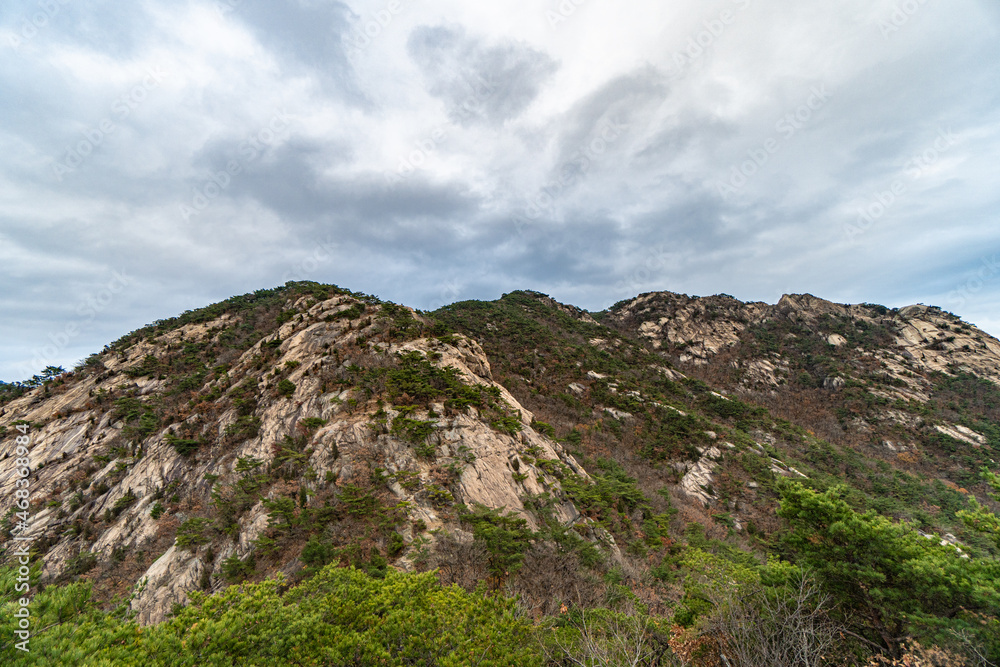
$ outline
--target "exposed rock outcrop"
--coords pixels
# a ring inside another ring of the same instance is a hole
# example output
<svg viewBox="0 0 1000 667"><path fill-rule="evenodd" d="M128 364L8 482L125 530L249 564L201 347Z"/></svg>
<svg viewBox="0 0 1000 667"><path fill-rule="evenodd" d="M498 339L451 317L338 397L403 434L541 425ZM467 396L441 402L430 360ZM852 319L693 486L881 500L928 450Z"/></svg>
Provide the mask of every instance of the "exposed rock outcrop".
<svg viewBox="0 0 1000 667"><path fill-rule="evenodd" d="M492 378L490 364L479 343L462 336L411 339L392 344L367 342L380 325L377 308L364 310L356 297L339 296L315 303L305 298L284 305L287 312L299 313L234 358L225 370L208 376L195 388L201 398L166 409L152 433L136 433L136 419L168 401L167 382L154 370L147 376L133 370L185 344L217 345L231 323L229 314L136 342L120 352L100 355L103 372L66 378L56 393L41 388L6 405L0 427L22 419L32 423L32 493L41 506L33 516L29 535L45 545L42 580L54 581L86 553L108 563L124 554L141 554L119 581L120 593L135 585L134 607L142 623L162 621L174 603L185 602L187 591L223 585L222 562L231 556L247 558L270 524L265 502L287 495L304 498L351 483L378 466L393 496L406 507L407 519L428 531L456 527L455 503L505 510L523 517L534 530L538 518L525 508L523 498L553 492L552 516L564 525L586 521L571 503L560 499L559 483L547 461L558 462L585 479L583 468L557 443L531 429L533 415ZM329 378L347 374L346 350L370 358L374 368L387 365L401 354L416 354L438 368L452 368L463 385L484 387L518 424L498 430L474 407L451 409L440 403L405 413L408 420L433 425L421 450L390 428L402 409L372 399L361 390L331 386ZM204 516L220 489L234 488L244 476L236 467L241 462L270 462L287 438L306 438L294 453L301 477L270 480L228 531L234 539L216 539L212 544L183 549L173 542L179 526L191 517ZM0 466L0 514L7 512L13 499L14 467ZM415 532L408 524L399 530L406 545L398 566L410 568ZM240 386L248 386L260 400L242 408L233 396ZM182 454L175 442L183 436L199 447L194 454ZM13 438L0 444L0 460L13 456ZM427 532L422 542L433 547L434 533ZM243 438L232 435L248 424ZM124 405L137 414L122 415ZM315 425L303 431L303 420ZM441 477L447 467L450 481Z"/></svg>

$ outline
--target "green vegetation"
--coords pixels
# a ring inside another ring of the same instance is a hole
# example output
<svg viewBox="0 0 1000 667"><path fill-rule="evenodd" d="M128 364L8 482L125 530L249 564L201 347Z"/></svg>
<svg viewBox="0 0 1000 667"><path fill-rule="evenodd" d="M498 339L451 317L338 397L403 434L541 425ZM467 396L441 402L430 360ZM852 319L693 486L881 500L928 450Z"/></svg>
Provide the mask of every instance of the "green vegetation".
<svg viewBox="0 0 1000 667"><path fill-rule="evenodd" d="M0 615L0 658L5 664L32 665L128 666L207 665L219 666L292 664L355 665L481 665L485 667L542 667L542 655L532 637L532 626L510 598L466 592L456 586L440 587L432 573L409 575L389 570L381 580L354 569L328 566L308 581L286 591L278 579L232 587L217 595L191 594L191 603L179 610L174 618L142 630L126 617L124 605L106 613L93 602L89 583L47 588L35 597L33 621L47 630L32 637L30 654L13 649L14 602L5 602ZM14 569L0 576L7 601L14 582ZM241 567L233 563L229 568L235 577L242 576Z"/></svg>
<svg viewBox="0 0 1000 667"><path fill-rule="evenodd" d="M168 433L164 438L166 442L175 448L180 455L185 456L192 454L203 444L199 439L190 439L180 438L172 433Z"/></svg>
<svg viewBox="0 0 1000 667"><path fill-rule="evenodd" d="M491 427L502 433L505 433L509 435L515 435L522 429L522 425L520 421L517 417L509 415L505 415L503 416L491 421Z"/></svg>
<svg viewBox="0 0 1000 667"><path fill-rule="evenodd" d="M143 439L155 432L159 424L159 420L154 409L150 404L132 396L124 396L116 401L112 417L122 421L125 425L122 432L125 437Z"/></svg>
<svg viewBox="0 0 1000 667"><path fill-rule="evenodd" d="M63 376L66 372L62 366L47 366L40 374L36 374L24 381L6 382L0 380L0 406L22 396L35 387L45 387L58 385L65 381Z"/></svg>
<svg viewBox="0 0 1000 667"><path fill-rule="evenodd" d="M500 510L491 509L481 506L470 509L461 509L459 516L462 521L472 526L474 538L483 544L488 554L487 565L489 572L498 582L515 573L522 565L525 553L534 535L527 527L527 521L523 518L501 514Z"/></svg>
<svg viewBox="0 0 1000 667"><path fill-rule="evenodd" d="M923 538L910 524L892 522L873 511L858 514L842 499L843 489L833 489L821 494L794 483L784 483L779 514L790 523L790 532L782 539L785 550L796 562L809 569L835 602L844 623L858 635L897 656L908 637L941 645L954 644L954 634L975 636L992 661L1000 658L1000 624L1000 561L987 558L962 558L954 547Z"/></svg>
<svg viewBox="0 0 1000 667"><path fill-rule="evenodd" d="M328 315L326 318L327 321L334 321L342 319L355 320L361 317L364 313L366 309L364 303L355 303L349 307L334 314Z"/></svg>
<svg viewBox="0 0 1000 667"><path fill-rule="evenodd" d="M176 543L177 547L181 549L190 549L210 542L210 536L206 533L212 522L208 518L195 517L186 520L181 524L177 532Z"/></svg>
<svg viewBox="0 0 1000 667"><path fill-rule="evenodd" d="M414 420L403 416L396 416L392 422L391 433L414 444L420 443L427 439L433 432L437 422L433 421Z"/></svg>
<svg viewBox="0 0 1000 667"><path fill-rule="evenodd" d="M433 313L439 335L464 334L481 342L490 359L495 377L536 417L537 429L566 442L591 473L589 481L529 452L511 467L515 482L527 480L524 462L560 480L563 493L585 515L609 530L627 553L651 561L650 571L659 582L685 581L685 598L673 617L698 637L740 605L691 583L701 575L689 556L697 551L747 570L746 593L771 620L753 619L761 627L778 627L796 599L793 580L812 591L813 599L835 599L842 616L817 603L815 618L854 634L843 644L856 653L843 664L858 662L877 645L890 656L901 657L903 643L914 637L965 656L995 628L997 608L987 592L996 584L996 525L992 513L947 479L970 488L979 480L978 469L1000 446L1000 389L963 372L936 379L932 406L911 402L898 405L869 388L894 389L907 385L855 350L875 351L893 346L895 337L889 309L869 307L870 319L822 316L814 323L779 316L748 326L735 358L752 359L780 355L790 366L777 372L781 393L759 406L731 389L723 399L711 389L734 387L744 373L729 354L718 367L694 368L698 376L670 381L650 367L670 363L536 293L514 292L495 302L459 302ZM793 497L772 469L772 458L806 473L804 492L837 500L838 519L857 533L856 547L885 551L840 581L822 567L824 549L805 549L819 538L819 525L801 542L782 536L799 530L790 514L781 525L772 519L775 506L790 507ZM680 541L674 508L645 497L639 489L658 477L647 467L630 476L609 459L631 459L637 453L660 470L700 458L699 451L727 440L710 492L719 502L702 524L688 524ZM989 446L970 451L968 444L886 422L880 417L890 408L967 426L987 436ZM839 437L860 419L875 427L869 442L922 443L898 459L908 470L872 458L865 442ZM969 559L939 560L938 543L919 536L916 529L957 534ZM935 452L924 443L952 458L948 478L935 478L932 466L913 465ZM782 555L797 574L776 583L777 571L759 569L763 556ZM905 592L930 587L941 598L907 607ZM552 501L534 497L524 500L544 524ZM885 570L906 553L913 559L911 576ZM869 608L844 594L875 589ZM848 344L834 347L827 340L831 334L843 335ZM964 565L977 581L964 584L958 575ZM612 408L628 415L611 419L600 407ZM832 376L846 379L840 390L826 382ZM755 480L755 493L747 494L746 479ZM555 534L546 528L538 539L549 539ZM886 617L873 616L872 608L880 608ZM940 581L930 573L944 568ZM925 580L913 573L925 568ZM822 437L811 431L822 425Z"/></svg>
<svg viewBox="0 0 1000 667"><path fill-rule="evenodd" d="M468 385L462 382L456 369L452 368L440 368L432 364L418 352L410 352L399 355L399 368L385 370L386 386L389 397L395 401L404 396L424 405L437 398L444 398L450 407L461 409L469 406L484 407L499 399L499 391L494 387L487 387L480 385Z"/></svg>
<svg viewBox="0 0 1000 667"><path fill-rule="evenodd" d="M63 575L66 577L71 577L87 573L97 565L97 557L93 552L87 551L80 551L77 555L70 558L64 571Z"/></svg>
<svg viewBox="0 0 1000 667"><path fill-rule="evenodd" d="M125 374L134 378L157 375L160 370L160 363L156 356L151 354L147 354L141 363L137 365L125 370Z"/></svg>
<svg viewBox="0 0 1000 667"><path fill-rule="evenodd" d="M434 431L436 421L411 419L409 415L421 408L429 410L433 401L440 399L449 410L464 410L472 406L482 411L482 416L497 431L513 435L521 430L521 421L512 415L510 406L502 400L499 387L465 383L456 368L436 366L420 352L406 352L398 355L395 367L351 368L352 379L370 396L386 396L400 413L392 420L391 433L416 445L423 445ZM385 421L387 413L381 410L374 415L377 425ZM421 455L427 458L433 457L433 450L425 446L421 450Z"/></svg>
<svg viewBox="0 0 1000 667"><path fill-rule="evenodd" d="M302 418L299 422L302 428L308 431L312 431L320 428L326 425L327 421L317 417Z"/></svg>
<svg viewBox="0 0 1000 667"><path fill-rule="evenodd" d="M604 474L593 474L588 481L573 474L562 479L563 488L576 507L583 513L600 521L610 521L614 515L627 516L635 510L640 509L647 513L651 511L648 502L636 485L637 480L627 475L622 468L612 461L604 460L597 465L604 470Z"/></svg>
<svg viewBox="0 0 1000 667"><path fill-rule="evenodd" d="M244 580L253 575L254 569L254 562L252 556L245 560L241 559L235 554L222 561L222 575L226 582L231 583L236 583Z"/></svg>
<svg viewBox="0 0 1000 667"><path fill-rule="evenodd" d="M245 317L254 316L274 309L287 300L310 295L318 299L325 299L338 294L353 295L350 291L335 286L305 281L301 282L288 282L285 286L269 289L264 289L232 298L203 308L187 311L179 316L154 322L123 337L109 346L112 351L124 350L139 340L154 337L186 325L209 322L227 314ZM251 336L243 336L238 324L227 341L239 346ZM367 295L354 295L363 297Z"/></svg>
<svg viewBox="0 0 1000 667"><path fill-rule="evenodd" d="M230 437L235 441L245 440L257 436L260 430L261 421L259 417L253 416L245 415L237 418L235 422L229 425L225 429L225 434Z"/></svg>
<svg viewBox="0 0 1000 667"><path fill-rule="evenodd" d="M1000 517L989 511L978 502L975 497L969 497L969 509L957 512L957 516L968 526L972 529L983 534L993 541L1000 550ZM995 501L1000 502L1000 476L984 469L982 475L989 485L996 493L991 493L990 497Z"/></svg>
<svg viewBox="0 0 1000 667"><path fill-rule="evenodd" d="M848 316L738 318L739 343L698 364L679 361L688 345L665 340L655 347L633 331L638 323L660 319L656 296L615 330L535 292L513 292L494 302L462 302L428 314L316 283L293 283L166 320L129 335L76 370L96 380L86 405L97 425L108 412L122 432L86 456L80 471L35 504L66 518L65 535L77 540L60 582L38 591L36 664L109 664L556 665L678 664L706 666L722 651L731 666L825 664L864 665L875 653L900 661L912 640L968 658L999 659L1000 479L993 470L1000 451L1000 388L956 367L921 377L894 352L892 310L869 306ZM237 586L210 597L196 594L166 622L139 631L115 596L173 541L206 564L200 587L223 581ZM476 457L455 435L472 418L495 429L506 448L487 484L509 478L525 513L462 504ZM117 485L157 433L182 456L194 482L173 481L147 501ZM141 503L150 502L157 535L138 548L90 552L105 525ZM284 360L280 335L312 325L317 301L336 294L353 296L325 317L331 335L315 359ZM446 355L469 352L468 337L484 347L493 377L535 416L530 432L496 386L468 382L456 369L438 366ZM283 412L288 421L231 468L199 471L209 454L228 466L261 431L263 417ZM262 505L268 524L248 551L233 549L248 512ZM741 306L721 295L695 306L694 318L718 322ZM697 466L709 501L687 502L678 483ZM334 399L310 414L283 400L307 389ZM73 380L53 368L35 384L43 396L64 391ZM962 424L986 436L977 446L938 432L942 424ZM427 337L427 351L391 355L386 344ZM263 579L297 559L303 565L288 583ZM116 356L129 382L108 383L107 355ZM176 336L178 325L209 322L225 312L225 323ZM343 423L369 426L363 437L340 438ZM392 567L401 559L424 573L403 576ZM8 540L19 517L4 515L1 536ZM13 624L8 603L0 609L0 630ZM27 389L2 384L0 402ZM41 553L62 536L47 535L36 543ZM939 544L946 531L962 549ZM775 382L755 363L767 360ZM414 505L393 497L402 487ZM595 318L619 326L612 314Z"/></svg>

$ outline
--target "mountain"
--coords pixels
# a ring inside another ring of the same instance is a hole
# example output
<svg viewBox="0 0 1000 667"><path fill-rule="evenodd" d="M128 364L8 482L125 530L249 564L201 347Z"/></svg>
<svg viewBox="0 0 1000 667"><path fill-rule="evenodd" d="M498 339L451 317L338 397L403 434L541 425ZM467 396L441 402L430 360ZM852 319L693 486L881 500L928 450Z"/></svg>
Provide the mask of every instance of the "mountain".
<svg viewBox="0 0 1000 667"><path fill-rule="evenodd" d="M997 387L1000 383L1000 341L940 308L917 305L892 310L874 304L839 305L808 295L786 295L774 306L757 303L744 304L726 296L695 298L665 292L644 295L611 308L605 321L616 329L646 339L654 349L706 381L770 409L772 413L811 430L830 442L848 445L866 455L961 484L976 485L983 465L993 466L1000 419Z"/></svg>
<svg viewBox="0 0 1000 667"><path fill-rule="evenodd" d="M938 307L835 304L809 295L786 295L775 305L661 292L641 295L594 314L534 292L513 292L494 302L459 302L429 314L330 285L290 282L157 322L117 340L72 371L5 395L0 414L0 513L4 514L0 556L13 565L17 536L30 536L40 584L54 590L88 581L97 606L118 604L126 621L161 629L196 590L221 594L230 583L265 581L281 573L292 584L330 576L330 567L351 566L380 581L393 572L435 571L438 582L517 598L520 610L540 624L631 600L628 617L651 618L643 644L654 664L720 664L739 660L730 589L774 584L777 563L809 574L824 597L813 609L841 635L839 664L861 664L873 650L901 659L908 637L993 661L1000 646L983 638L997 629L1000 542L991 483L1000 451L1000 341ZM18 436L30 435L30 528L17 531ZM846 524L877 558L862 573L826 572L827 562L860 563L853 541L837 531ZM546 648L546 658L583 651L586 641ZM914 600L912 584L934 580L934 599ZM914 564L912 571L887 573L897 561Z"/></svg>

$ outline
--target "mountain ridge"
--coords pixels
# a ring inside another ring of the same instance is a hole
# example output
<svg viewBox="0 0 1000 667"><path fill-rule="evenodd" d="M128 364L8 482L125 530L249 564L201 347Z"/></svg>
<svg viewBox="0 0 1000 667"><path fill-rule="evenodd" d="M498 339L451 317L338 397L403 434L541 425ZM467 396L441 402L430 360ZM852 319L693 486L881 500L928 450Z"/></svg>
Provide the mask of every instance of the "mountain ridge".
<svg viewBox="0 0 1000 667"><path fill-rule="evenodd" d="M994 559L1000 548L960 519L969 497L995 507L980 469L995 469L1000 447L1000 342L949 313L922 304L894 310L871 304L835 304L810 295L784 295L777 304L743 303L727 295L693 297L667 292L646 293L594 314L532 291L514 291L493 302L460 302L426 313L330 285L291 282L155 322L120 338L73 370L0 403L0 461L13 456L15 425L29 422L33 433L33 528L42 584L90 580L100 600L131 595L128 606L141 624L156 624L171 616L193 590L220 591L229 583L283 574L300 581L328 564L353 565L379 577L389 567L409 572L436 568L441 581L473 589L479 582L518 596L536 614L556 614L571 590L582 607L597 604L621 580L651 613L674 608L675 618L695 619L705 611L678 578L686 576L683 553L706 540L758 557L776 548L783 528L776 514L785 480L797 480L821 492L843 484L850 505L906 522L975 559ZM13 467L0 474L4 560L11 557Z"/></svg>

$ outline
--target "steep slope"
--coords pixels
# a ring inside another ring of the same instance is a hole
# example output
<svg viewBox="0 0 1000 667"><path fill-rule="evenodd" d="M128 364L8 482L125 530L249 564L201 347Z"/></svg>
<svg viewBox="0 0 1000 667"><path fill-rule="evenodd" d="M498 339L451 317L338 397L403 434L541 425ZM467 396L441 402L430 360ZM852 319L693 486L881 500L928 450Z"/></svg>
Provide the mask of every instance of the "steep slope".
<svg viewBox="0 0 1000 667"><path fill-rule="evenodd" d="M786 609L807 607L827 648L808 647L814 657L833 650L846 665L877 650L899 658L908 637L943 644L960 654L999 656L1000 535L988 510L999 508L979 472L994 465L1000 446L997 341L939 309L836 305L808 295L784 297L778 304L744 303L725 295L701 299L668 293L645 294L594 315L536 292L514 292L492 302L467 301L427 314L329 285L289 283L156 323L123 338L69 373L5 394L0 407L0 511L5 511L0 554L10 564L19 520L12 504L18 431L30 431L31 538L43 585L90 580L102 602L129 596L128 606L144 625L177 616L150 634L177 642L204 619L200 610L179 611L191 593L283 573L294 583L338 577L326 565L354 566L376 580L398 571L432 571L439 582L511 597L543 634L548 664L562 664L624 631L658 661L673 653L685 664L721 665L748 628L784 628L780 645L804 636ZM611 622L596 645L585 643L584 611ZM228 590L219 605L256 603ZM743 619L732 616L737 599L752 600ZM780 664L760 655L742 664ZM926 586L934 596L912 596Z"/></svg>
<svg viewBox="0 0 1000 667"><path fill-rule="evenodd" d="M849 305L837 304L809 295L785 295L774 305L741 302L727 295L693 297L667 292L646 293L634 299L618 303L602 316L602 321L620 330L635 333L649 340L654 348L673 352L684 362L704 363L719 352L745 343L745 331L754 332L768 322L776 320L798 324L816 336L825 335L826 342L833 347L847 345L851 348L878 349L887 359L894 353L903 359L894 360L925 372L946 372L955 367L1000 384L1000 341L953 315L935 307L915 305L893 310L874 304ZM759 379L774 384L776 379L772 370ZM888 368L904 378L905 367L895 366Z"/></svg>
<svg viewBox="0 0 1000 667"><path fill-rule="evenodd" d="M658 545L640 514L632 514L630 528L615 533L630 565L665 583L685 577L674 619L686 627L710 609L700 564L692 569L684 554L707 550L732 562L708 577L745 565L746 554L797 559L812 548L818 552L810 567L836 556L867 522L881 522L870 538L894 532L902 542L926 538L952 550L949 555L994 572L1000 547L992 518L969 519L974 497L995 511L1000 507L980 471L997 471L1000 395L996 383L996 341L955 317L930 307L907 308L900 314L876 305L840 306L810 296L784 297L778 305L745 304L726 296L698 299L667 293L644 295L592 316L532 292L514 292L495 302L459 302L431 314L445 328L478 339L492 360L494 377L554 432L589 471L607 460L635 479L646 498L665 497L671 522ZM881 565L864 564L883 577L825 589L858 614L878 617L885 609L850 598L851 594L912 576L886 572L902 556L885 554L910 548L867 545L863 539L843 563L860 564L873 554L886 555ZM857 635L872 638L898 658L905 624L897 615L890 628L879 621L852 627ZM837 507L804 530L795 547L788 541L789 524ZM811 510L792 510L800 487L823 493ZM899 593L911 602L913 586L922 586L911 578ZM723 589L734 586L733 574L724 576ZM822 531L835 533L825 542Z"/></svg>
<svg viewBox="0 0 1000 667"><path fill-rule="evenodd" d="M607 457L624 466L650 498L666 488L685 521L699 523L715 536L750 525L751 531L775 530L773 476L805 479L820 489L847 482L856 509L874 508L890 516L916 521L922 528L988 550L994 547L963 525L956 516L970 491L990 503L979 471L985 466L995 470L1000 447L1000 393L991 379L998 369L995 339L934 308L912 307L902 316L878 305L842 306L808 296L786 297L777 305L745 304L725 295L700 299L668 293L644 294L595 317L557 305L542 294L518 291L494 303L468 302L451 305L433 314L444 326L480 340L493 362L494 375L538 419L550 424L585 466ZM917 349L913 331L923 331L923 346Z"/></svg>
<svg viewBox="0 0 1000 667"><path fill-rule="evenodd" d="M980 467L995 467L1000 451L1000 341L949 313L922 304L894 310L871 304L839 305L808 295L786 295L775 305L741 303L727 296L698 298L668 293L653 293L619 304L601 316L603 322L648 340L655 349L696 376L769 408L776 414L827 438L896 465L967 487L977 485Z"/></svg>
<svg viewBox="0 0 1000 667"><path fill-rule="evenodd" d="M532 415L490 378L490 363L476 342L455 335L444 341L421 336L422 325L407 309L320 285L297 285L232 308L212 308L137 332L89 359L84 367L3 406L0 425L9 437L19 422L31 423L31 537L43 563L42 581L55 581L86 573L106 595L121 594L138 583L132 604L142 622L159 622L190 590L219 588L224 582L343 560L378 569L390 560L403 570L426 558L440 528L471 538L471 527L460 525L458 507L479 505L523 518L529 530L539 529L537 517L526 510L521 498L559 489L559 482L534 462L560 462L582 479L587 476L561 446L531 428ZM0 507L8 534L13 522L15 466L5 464L0 471ZM551 518L566 526L588 523L567 500L550 506ZM7 437L0 458L11 462L16 441Z"/></svg>

